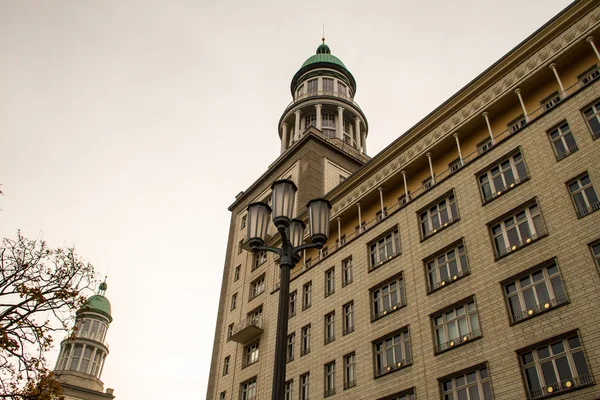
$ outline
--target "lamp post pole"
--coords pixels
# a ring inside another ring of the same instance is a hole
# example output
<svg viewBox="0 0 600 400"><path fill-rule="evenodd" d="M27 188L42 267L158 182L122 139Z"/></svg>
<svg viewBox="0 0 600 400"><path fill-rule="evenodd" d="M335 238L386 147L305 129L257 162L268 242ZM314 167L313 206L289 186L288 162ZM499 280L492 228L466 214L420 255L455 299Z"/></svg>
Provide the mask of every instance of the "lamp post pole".
<svg viewBox="0 0 600 400"><path fill-rule="evenodd" d="M329 232L329 216L331 205L326 199L314 199L307 204L311 237L312 243L302 244L306 227L303 221L298 219L291 219L294 208L295 196L297 189L294 183L289 180L278 180L272 184L273 209L265 203L253 203L248 206L248 242L253 252L266 251L278 254L280 259L280 287L276 335L275 353L272 394L272 400L283 400L285 396L286 366L286 349L288 324L290 272L299 260L302 251L309 248L322 248L327 241ZM273 221L281 237L281 248L266 246L268 220L271 213Z"/></svg>

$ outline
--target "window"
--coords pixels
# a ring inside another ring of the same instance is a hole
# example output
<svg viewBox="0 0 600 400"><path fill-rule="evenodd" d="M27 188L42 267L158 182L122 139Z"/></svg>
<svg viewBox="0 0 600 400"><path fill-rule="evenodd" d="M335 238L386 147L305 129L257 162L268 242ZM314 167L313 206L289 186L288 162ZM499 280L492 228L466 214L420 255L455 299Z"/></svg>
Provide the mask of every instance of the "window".
<svg viewBox="0 0 600 400"><path fill-rule="evenodd" d="M347 97L347 89L346 85L338 81L338 93L340 97Z"/></svg>
<svg viewBox="0 0 600 400"><path fill-rule="evenodd" d="M568 123L564 122L558 127L548 132L548 134L553 146L553 147L557 160L560 160L573 153L577 151L578 149L575 139L573 135L570 130Z"/></svg>
<svg viewBox="0 0 600 400"><path fill-rule="evenodd" d="M334 293L335 289L335 267L332 267L325 272L325 297L326 297Z"/></svg>
<svg viewBox="0 0 600 400"><path fill-rule="evenodd" d="M330 78L322 78L323 82L323 91L326 93L333 93L334 91L334 79Z"/></svg>
<svg viewBox="0 0 600 400"><path fill-rule="evenodd" d="M300 376L300 400L308 400L309 398L309 389L310 377L310 373L306 373Z"/></svg>
<svg viewBox="0 0 600 400"><path fill-rule="evenodd" d="M381 210L376 212L376 221L380 221L384 219L388 215L387 206L385 206L383 210L383 213Z"/></svg>
<svg viewBox="0 0 600 400"><path fill-rule="evenodd" d="M231 356L226 356L228 357L225 357L223 365L223 376L227 375L229 371L230 357Z"/></svg>
<svg viewBox="0 0 600 400"><path fill-rule="evenodd" d="M343 306L343 334L345 335L354 331L354 302L352 301Z"/></svg>
<svg viewBox="0 0 600 400"><path fill-rule="evenodd" d="M234 310L236 308L237 304L237 293L236 293L232 295L231 302L231 310Z"/></svg>
<svg viewBox="0 0 600 400"><path fill-rule="evenodd" d="M219 399L221 400L225 400L226 398L226 391L224 391L220 393L220 395Z"/></svg>
<svg viewBox="0 0 600 400"><path fill-rule="evenodd" d="M257 362L259 358L259 342L255 342L255 343L249 345L244 348L244 367L246 367L253 364Z"/></svg>
<svg viewBox="0 0 600 400"><path fill-rule="evenodd" d="M526 167L521 152L517 151L512 155L493 165L484 172L478 176L480 191L482 195L484 204L486 203L528 179Z"/></svg>
<svg viewBox="0 0 600 400"><path fill-rule="evenodd" d="M512 323L517 322L551 309L569 301L556 262L552 261L549 265L535 270L509 282L503 285Z"/></svg>
<svg viewBox="0 0 600 400"><path fill-rule="evenodd" d="M537 203L519 210L511 215L505 217L499 222L491 225L491 232L493 239L497 258L501 257L526 245L546 234L544 223L542 219L539 207Z"/></svg>
<svg viewBox="0 0 600 400"><path fill-rule="evenodd" d="M325 344L327 344L335 340L335 311L333 311L325 315L325 320L324 324L325 328Z"/></svg>
<svg viewBox="0 0 600 400"><path fill-rule="evenodd" d="M552 108L561 101L561 97L557 90L549 96L541 101L541 105L546 109L544 110L548 110Z"/></svg>
<svg viewBox="0 0 600 400"><path fill-rule="evenodd" d="M265 278L264 274L250 283L250 299L252 299L264 292L265 286Z"/></svg>
<svg viewBox="0 0 600 400"><path fill-rule="evenodd" d="M290 362L294 360L294 349L295 337L295 333L293 333L287 336L287 351L286 358L287 362Z"/></svg>
<svg viewBox="0 0 600 400"><path fill-rule="evenodd" d="M591 67L583 73L578 76L578 80L580 84L582 87L587 85L596 79L600 76L600 72L598 69L597 65L594 65Z"/></svg>
<svg viewBox="0 0 600 400"><path fill-rule="evenodd" d="M236 268L235 266L234 275L234 281L235 281L239 280L240 276L240 271L241 267L239 264Z"/></svg>
<svg viewBox="0 0 600 400"><path fill-rule="evenodd" d="M491 384L487 367L483 366L474 368L451 378L440 380L444 400L463 400L471 399L492 400Z"/></svg>
<svg viewBox="0 0 600 400"><path fill-rule="evenodd" d="M409 389L384 398L378 400L415 400L415 394L414 389Z"/></svg>
<svg viewBox="0 0 600 400"><path fill-rule="evenodd" d="M600 138L600 102L598 102L593 105L585 109L584 109L583 113L589 127L592 133L592 138L596 139Z"/></svg>
<svg viewBox="0 0 600 400"><path fill-rule="evenodd" d="M256 326L260 328L262 325L262 304L261 306L252 311L247 314L247 323L250 325Z"/></svg>
<svg viewBox="0 0 600 400"><path fill-rule="evenodd" d="M229 341L231 336L233 335L234 325L233 323L228 326L227 337L227 341Z"/></svg>
<svg viewBox="0 0 600 400"><path fill-rule="evenodd" d="M356 386L356 357L354 352L345 356L344 357L344 389L348 389Z"/></svg>
<svg viewBox="0 0 600 400"><path fill-rule="evenodd" d="M247 219L247 215L243 215L245 216L242 216L241 221L241 228L239 229L244 229L246 226Z"/></svg>
<svg viewBox="0 0 600 400"><path fill-rule="evenodd" d="M572 198L577 210L578 217L581 218L591 213L600 209L600 202L590 179L588 174L587 173L571 181L567 184Z"/></svg>
<svg viewBox="0 0 600 400"><path fill-rule="evenodd" d="M597 266L600 267L600 242L596 242L592 244L591 243L590 247L593 256Z"/></svg>
<svg viewBox="0 0 600 400"><path fill-rule="evenodd" d="M593 384L593 378L590 373L578 333L574 333L565 337L553 340L546 344L537 346L533 349L520 352L520 361L527 387L529 398L536 399L563 392L587 385Z"/></svg>
<svg viewBox="0 0 600 400"><path fill-rule="evenodd" d="M515 119L508 124L508 129L511 133L515 133L527 124L527 120L525 116L521 115Z"/></svg>
<svg viewBox="0 0 600 400"><path fill-rule="evenodd" d="M370 266L372 270L384 263L387 260L392 258L400 253L400 246L398 230L397 229L392 232L390 232L381 237L369 245L370 261Z"/></svg>
<svg viewBox="0 0 600 400"><path fill-rule="evenodd" d="M318 92L318 79L312 79L307 82L307 92L308 96L312 96L317 94Z"/></svg>
<svg viewBox="0 0 600 400"><path fill-rule="evenodd" d="M352 257L348 257L342 261L342 286L345 286L351 283L352 283L353 279L352 262Z"/></svg>
<svg viewBox="0 0 600 400"><path fill-rule="evenodd" d="M302 96L303 92L304 84L303 84L299 86L296 91L296 99L298 99Z"/></svg>
<svg viewBox="0 0 600 400"><path fill-rule="evenodd" d="M304 262L304 269L308 269L312 267L312 258L310 257L308 258L306 258Z"/></svg>
<svg viewBox="0 0 600 400"><path fill-rule="evenodd" d="M435 181L433 177L429 176L429 177L422 181L423 190L426 191L432 187L435 183Z"/></svg>
<svg viewBox="0 0 600 400"><path fill-rule="evenodd" d="M457 245L453 245L451 249L445 250L441 253L425 261L428 280L428 288L430 292L434 291L467 275L469 271L464 244L461 242Z"/></svg>
<svg viewBox="0 0 600 400"><path fill-rule="evenodd" d="M320 258L322 259L327 257L328 255L328 247L326 246L320 250Z"/></svg>
<svg viewBox="0 0 600 400"><path fill-rule="evenodd" d="M394 334L374 342L375 358L376 362L375 367L376 368L375 375L380 376L411 364L411 353L408 329L404 327L404 329Z"/></svg>
<svg viewBox="0 0 600 400"><path fill-rule="evenodd" d="M331 128L335 128L335 115L331 113L323 113L322 117L322 126L325 127Z"/></svg>
<svg viewBox="0 0 600 400"><path fill-rule="evenodd" d="M453 173L459 170L462 166L462 161L459 157L448 164L449 169L449 173Z"/></svg>
<svg viewBox="0 0 600 400"><path fill-rule="evenodd" d="M447 310L443 311L432 317L435 334L436 352L437 353L450 349L464 343L466 343L475 338L481 337L479 322L475 301L471 299L464 303Z"/></svg>
<svg viewBox="0 0 600 400"><path fill-rule="evenodd" d="M256 377L251 378L251 379L240 384L240 400L255 400L257 399L257 395L256 384L257 384Z"/></svg>
<svg viewBox="0 0 600 400"><path fill-rule="evenodd" d="M297 294L297 291L296 290L289 294L289 316L290 318L296 315Z"/></svg>
<svg viewBox="0 0 600 400"><path fill-rule="evenodd" d="M490 138L486 138L486 139L478 144L477 147L478 154L482 154L488 151L493 146L492 139Z"/></svg>
<svg viewBox="0 0 600 400"><path fill-rule="evenodd" d="M423 239L427 238L454 222L458 219L458 213L454 194L452 193L446 197L436 201L436 203L428 207L428 209L420 213L421 234Z"/></svg>
<svg viewBox="0 0 600 400"><path fill-rule="evenodd" d="M316 114L310 114L305 117L305 129L306 129L311 126L317 127L317 119Z"/></svg>
<svg viewBox="0 0 600 400"><path fill-rule="evenodd" d="M242 253L243 249L242 247L243 245L244 240L243 239L239 241L238 246L238 255Z"/></svg>
<svg viewBox="0 0 600 400"><path fill-rule="evenodd" d="M373 310L373 320L377 319L399 309L406 304L403 276L401 273L400 275L395 277L383 284L371 290L371 298Z"/></svg>
<svg viewBox="0 0 600 400"><path fill-rule="evenodd" d="M324 369L325 375L325 385L324 398L335 394L335 361L333 361L327 364L326 364Z"/></svg>
<svg viewBox="0 0 600 400"><path fill-rule="evenodd" d="M310 324L305 326L301 329L301 356L310 353L310 342L311 330L311 326Z"/></svg>
<svg viewBox="0 0 600 400"><path fill-rule="evenodd" d="M285 400L293 400L293 379L291 380L286 381L285 386Z"/></svg>
<svg viewBox="0 0 600 400"><path fill-rule="evenodd" d="M260 251L258 252L253 254L253 256L252 271L256 269L260 266L267 261L267 252L265 251Z"/></svg>
<svg viewBox="0 0 600 400"><path fill-rule="evenodd" d="M303 310L304 310L310 307L311 306L312 298L312 281L310 281L303 286L303 306L302 304Z"/></svg>

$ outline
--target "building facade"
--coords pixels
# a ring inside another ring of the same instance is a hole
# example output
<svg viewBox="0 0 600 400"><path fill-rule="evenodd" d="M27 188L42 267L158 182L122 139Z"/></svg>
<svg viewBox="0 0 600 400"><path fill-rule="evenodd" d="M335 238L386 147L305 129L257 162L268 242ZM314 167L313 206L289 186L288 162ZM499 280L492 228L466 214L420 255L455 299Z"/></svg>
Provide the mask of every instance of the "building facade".
<svg viewBox="0 0 600 400"><path fill-rule="evenodd" d="M214 344L207 399L270 399L278 299L278 264L272 254L250 253L246 241L246 206L255 201L269 202L270 183L281 178L291 179L297 184L296 215L306 220L305 203L322 195L332 203L330 239L322 250L308 250L291 274L286 399L348 398L353 399L589 399L598 398L600 373L600 333L597 308L600 302L600 203L600 54L594 38L600 41L600 3L582 0L568 7L374 157L366 156L368 121L354 99L357 83L344 65L323 43L292 78L292 102L284 111L278 127L282 144L280 157L229 207L232 214ZM274 226L269 245L278 245Z"/></svg>
<svg viewBox="0 0 600 400"><path fill-rule="evenodd" d="M61 342L61 347L54 372L63 387L65 400L111 400L115 398L112 388L104 389L104 384L100 379L109 350L109 346L106 342L106 336L109 326L112 321L110 301L104 296L108 285L104 282L99 285L98 293L90 297L77 313L75 327L70 335Z"/></svg>

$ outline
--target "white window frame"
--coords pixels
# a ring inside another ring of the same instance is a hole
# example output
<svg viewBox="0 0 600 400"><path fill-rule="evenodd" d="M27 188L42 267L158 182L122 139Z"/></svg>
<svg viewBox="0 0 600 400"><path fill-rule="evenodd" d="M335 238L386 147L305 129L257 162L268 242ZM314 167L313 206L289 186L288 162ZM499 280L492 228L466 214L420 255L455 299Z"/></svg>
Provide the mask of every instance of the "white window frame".
<svg viewBox="0 0 600 400"><path fill-rule="evenodd" d="M286 357L286 362L290 362L294 360L294 356L295 350L294 352L295 342L295 333L296 332L292 333L287 336Z"/></svg>
<svg viewBox="0 0 600 400"><path fill-rule="evenodd" d="M596 101L595 103L585 108L582 112L588 126L592 135L593 139L597 139L600 138L600 102ZM593 120L595 120L598 126L596 131L592 130L594 129L590 122Z"/></svg>
<svg viewBox="0 0 600 400"><path fill-rule="evenodd" d="M356 356L354 352L344 356L344 389L348 389L352 387L356 386Z"/></svg>
<svg viewBox="0 0 600 400"><path fill-rule="evenodd" d="M373 343L375 359L375 375L380 376L403 367L412 363L412 352L410 346L410 339L408 327L393 334L380 339Z"/></svg>
<svg viewBox="0 0 600 400"><path fill-rule="evenodd" d="M264 274L259 277L253 281L251 282L250 299L253 299L264 292L265 288L265 276Z"/></svg>
<svg viewBox="0 0 600 400"><path fill-rule="evenodd" d="M335 292L335 267L332 267L325 271L325 297L329 296Z"/></svg>
<svg viewBox="0 0 600 400"><path fill-rule="evenodd" d="M335 311L332 311L325 315L324 320L324 336L325 334L324 343L327 344L333 342L335 339Z"/></svg>
<svg viewBox="0 0 600 400"><path fill-rule="evenodd" d="M329 78L323 77L322 79L323 93L326 94L333 94L335 91L335 81L333 78ZM331 87L326 87L329 86Z"/></svg>
<svg viewBox="0 0 600 400"><path fill-rule="evenodd" d="M452 192L445 196L438 199L427 207L424 211L421 211L419 215L421 236L422 239L428 238L449 225L458 220L459 216L455 194Z"/></svg>
<svg viewBox="0 0 600 400"><path fill-rule="evenodd" d="M310 392L310 374L308 371L307 373L300 375L299 384L300 382L300 400L309 400Z"/></svg>
<svg viewBox="0 0 600 400"><path fill-rule="evenodd" d="M352 256L350 256L342 261L342 285L343 287L353 282Z"/></svg>
<svg viewBox="0 0 600 400"><path fill-rule="evenodd" d="M578 216L581 218L591 213L600 209L600 201L588 173L587 172L568 182L567 185L572 200ZM587 177L588 183L583 183ZM583 203L578 202L579 198ZM576 183L577 188L573 187Z"/></svg>
<svg viewBox="0 0 600 400"><path fill-rule="evenodd" d="M442 379L440 383L443 398L452 398L456 399L463 398L469 400L473 399L472 394L472 389L477 388L477 399L486 400L493 400L490 375L487 366L481 366L470 369L459 375L448 378ZM470 379L474 376L474 380ZM460 396L462 395L467 397Z"/></svg>
<svg viewBox="0 0 600 400"><path fill-rule="evenodd" d="M311 341L311 324L310 324L303 326L301 329L301 356L305 355L310 353Z"/></svg>
<svg viewBox="0 0 600 400"><path fill-rule="evenodd" d="M483 199L484 204L502 194L509 189L511 189L529 178L528 173L521 150L517 150L508 156L493 164L482 173L478 175L478 179L479 189ZM486 193L486 186L490 193Z"/></svg>
<svg viewBox="0 0 600 400"><path fill-rule="evenodd" d="M477 307L474 299L470 299L460 304L458 304L449 309L444 310L431 317L434 333L434 338L436 354L456 347L469 341L482 336Z"/></svg>
<svg viewBox="0 0 600 400"><path fill-rule="evenodd" d="M335 394L335 361L332 361L324 365L325 381L324 388L325 390L324 397L328 397Z"/></svg>
<svg viewBox="0 0 600 400"><path fill-rule="evenodd" d="M240 400L257 400L257 381L256 377L254 377L240 384Z"/></svg>
<svg viewBox="0 0 600 400"><path fill-rule="evenodd" d="M297 305L297 291L295 290L289 294L289 318L290 318L296 315Z"/></svg>
<svg viewBox="0 0 600 400"><path fill-rule="evenodd" d="M369 258L370 268L374 269L395 256L400 254L401 250L400 244L399 233L397 228L392 231L386 233L375 240L368 245L369 253Z"/></svg>
<svg viewBox="0 0 600 400"><path fill-rule="evenodd" d="M303 302L302 309L304 310L308 308L312 305L312 281L310 281L303 285Z"/></svg>
<svg viewBox="0 0 600 400"><path fill-rule="evenodd" d="M470 273L465 246L462 240L459 243L429 258L425 262L428 287L429 292L436 290Z"/></svg>
<svg viewBox="0 0 600 400"><path fill-rule="evenodd" d="M318 94L318 78L313 78L315 79L311 79L306 82L307 86L307 90L306 92L307 96L313 96Z"/></svg>
<svg viewBox="0 0 600 400"><path fill-rule="evenodd" d="M560 160L577 151L578 151L578 146L575 137L572 132L569 125L566 121L562 121L559 125L548 131L548 137L550 141L557 160ZM567 137L572 137L573 144L570 147L567 142ZM558 142L564 149L561 153L557 147ZM552 137L554 133L558 134L555 138Z"/></svg>
<svg viewBox="0 0 600 400"><path fill-rule="evenodd" d="M375 288L371 290L370 298L373 315L373 319L378 319L391 313L406 305L406 294L404 285L403 274L400 275L391 280L389 280Z"/></svg>
<svg viewBox="0 0 600 400"><path fill-rule="evenodd" d="M354 306L354 301L351 301L343 305L342 310L343 308L343 335L349 334L355 330Z"/></svg>
<svg viewBox="0 0 600 400"><path fill-rule="evenodd" d="M247 367L259 361L260 349L260 341L256 341L256 342L249 344L244 347L244 367Z"/></svg>
<svg viewBox="0 0 600 400"><path fill-rule="evenodd" d="M511 214L504 217L499 221L490 226L496 256L499 257L506 255L539 238L546 234L545 224L542 217L540 208L537 202L517 210ZM514 231L517 236L518 241L511 243L509 236L509 231ZM529 232L529 236L524 236L520 228L526 224ZM498 240L502 237L502 242L505 248L500 248ZM524 219L518 220L517 216L522 215L524 212ZM539 221L540 225L539 230L534 221Z"/></svg>

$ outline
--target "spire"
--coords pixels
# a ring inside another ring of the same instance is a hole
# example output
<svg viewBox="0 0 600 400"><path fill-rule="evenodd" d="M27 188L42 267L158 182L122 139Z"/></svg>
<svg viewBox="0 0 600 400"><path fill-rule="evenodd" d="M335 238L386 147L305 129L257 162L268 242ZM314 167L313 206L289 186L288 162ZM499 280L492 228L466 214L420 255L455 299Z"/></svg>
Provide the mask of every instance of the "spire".
<svg viewBox="0 0 600 400"><path fill-rule="evenodd" d="M98 289L97 294L101 296L105 296L105 293L107 289L107 285L106 281L107 277L106 275L105 278L103 282L99 285Z"/></svg>
<svg viewBox="0 0 600 400"><path fill-rule="evenodd" d="M325 43L325 38L324 27L324 23L323 25L322 32L323 32L322 37L322 41L324 45Z"/></svg>

